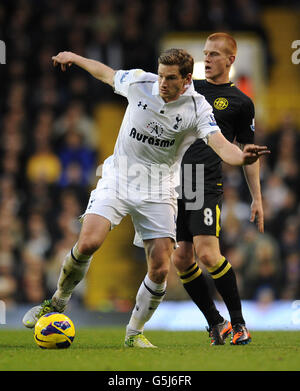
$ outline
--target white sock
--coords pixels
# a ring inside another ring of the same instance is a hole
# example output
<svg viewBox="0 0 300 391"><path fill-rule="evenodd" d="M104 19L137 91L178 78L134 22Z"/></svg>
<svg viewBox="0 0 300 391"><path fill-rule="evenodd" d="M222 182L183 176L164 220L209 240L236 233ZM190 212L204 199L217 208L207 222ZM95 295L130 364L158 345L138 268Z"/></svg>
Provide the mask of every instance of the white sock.
<svg viewBox="0 0 300 391"><path fill-rule="evenodd" d="M140 286L136 298L136 303L134 308L128 325L126 329L126 336L135 335L143 332L144 325L152 316L156 309L163 299L165 295L166 287L166 282L159 284L157 284L150 280L148 273Z"/></svg>
<svg viewBox="0 0 300 391"><path fill-rule="evenodd" d="M59 309L66 306L70 298L73 291L78 284L85 276L88 270L92 257L92 256L79 253L76 243L64 260L61 270L60 275L58 280L57 289L52 298L56 307L61 307L57 309Z"/></svg>

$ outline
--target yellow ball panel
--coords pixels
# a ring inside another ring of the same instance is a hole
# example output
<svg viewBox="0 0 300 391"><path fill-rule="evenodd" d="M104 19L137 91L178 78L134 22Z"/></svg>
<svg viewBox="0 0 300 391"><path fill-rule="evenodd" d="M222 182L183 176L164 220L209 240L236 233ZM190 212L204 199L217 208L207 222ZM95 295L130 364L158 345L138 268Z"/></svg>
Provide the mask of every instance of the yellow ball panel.
<svg viewBox="0 0 300 391"><path fill-rule="evenodd" d="M74 339L75 335L75 328L73 323L70 318L63 314L59 313L50 313L41 317L37 322L35 326L34 335L34 339L38 346L42 348L49 349L54 349L65 348L69 347L72 343Z"/></svg>

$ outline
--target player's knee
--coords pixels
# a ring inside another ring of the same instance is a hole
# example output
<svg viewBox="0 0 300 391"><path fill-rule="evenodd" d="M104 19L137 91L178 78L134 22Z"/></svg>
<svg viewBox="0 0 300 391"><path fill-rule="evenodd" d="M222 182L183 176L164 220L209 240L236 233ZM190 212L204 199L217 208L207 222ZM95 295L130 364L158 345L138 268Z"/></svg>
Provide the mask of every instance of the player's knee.
<svg viewBox="0 0 300 391"><path fill-rule="evenodd" d="M79 239L77 246L78 251L82 254L88 255L92 255L100 246L100 244L98 238L92 237L84 237Z"/></svg>
<svg viewBox="0 0 300 391"><path fill-rule="evenodd" d="M172 256L172 260L174 265L179 272L183 272L187 270L194 262L194 260L193 251L182 251L179 247L174 253Z"/></svg>
<svg viewBox="0 0 300 391"><path fill-rule="evenodd" d="M79 237L77 247L78 251L83 254L88 255L92 255L101 246L105 239L110 229L111 224L109 220L99 215L93 214L87 214L84 219L81 231Z"/></svg>
<svg viewBox="0 0 300 391"><path fill-rule="evenodd" d="M194 243L197 256L201 262L203 264L207 267L214 267L220 259L221 257L219 245L219 243L217 239L213 237L208 236L208 237L201 238L197 238Z"/></svg>
<svg viewBox="0 0 300 391"><path fill-rule="evenodd" d="M152 281L156 283L160 283L164 282L167 278L169 272L170 264L170 258L166 255L167 256L160 255L162 256L157 256L151 259L149 263L148 271L149 277Z"/></svg>
<svg viewBox="0 0 300 391"><path fill-rule="evenodd" d="M146 246L145 246L148 264L148 271L149 277L152 281L156 283L160 283L164 282L167 278L170 266L171 256L173 252L173 248L172 243L171 245L169 241L163 240L150 241Z"/></svg>
<svg viewBox="0 0 300 391"><path fill-rule="evenodd" d="M204 248L199 251L198 251L197 255L200 261L207 267L211 267L215 266L219 259L220 259L221 255L217 254L209 248Z"/></svg>
<svg viewBox="0 0 300 391"><path fill-rule="evenodd" d="M169 272L169 268L165 267L153 267L148 270L148 273L150 280L158 284L162 283L167 280L168 272Z"/></svg>

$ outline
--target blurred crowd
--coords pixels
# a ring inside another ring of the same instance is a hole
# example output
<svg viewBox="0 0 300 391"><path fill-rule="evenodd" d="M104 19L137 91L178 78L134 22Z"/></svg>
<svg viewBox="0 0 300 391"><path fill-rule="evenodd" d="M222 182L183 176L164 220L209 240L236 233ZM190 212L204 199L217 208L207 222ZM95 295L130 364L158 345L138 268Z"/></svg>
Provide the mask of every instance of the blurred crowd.
<svg viewBox="0 0 300 391"><path fill-rule="evenodd" d="M267 42L259 17L259 2L252 0L212 0L208 1L186 0L153 0L145 2L134 0L121 1L115 0L71 1L49 0L2 0L0 6L1 39L5 41L7 49L7 66L1 66L0 142L0 298L8 304L39 302L55 289L58 273L62 260L76 240L80 229L78 217L85 209L91 188L94 184L96 168L100 161L101 130L97 126L92 113L96 104L119 99L110 88L94 81L84 72L78 69L63 74L52 66L51 57L62 50L70 50L87 57L102 61L115 69L143 68L155 72L158 40L167 31L247 30L256 31ZM300 187L299 177L300 134L292 118L287 114L278 127L271 132L261 124L257 125L257 143L267 144L273 153L261 162L262 191L264 196L265 234L259 234L254 224L249 223L251 201L241 169L224 166L225 196L222 215L222 249L236 270L242 298L264 301L279 299L293 299L299 297L300 277L299 203ZM170 287L176 299L176 289L171 283ZM234 5L235 13L229 12Z"/></svg>

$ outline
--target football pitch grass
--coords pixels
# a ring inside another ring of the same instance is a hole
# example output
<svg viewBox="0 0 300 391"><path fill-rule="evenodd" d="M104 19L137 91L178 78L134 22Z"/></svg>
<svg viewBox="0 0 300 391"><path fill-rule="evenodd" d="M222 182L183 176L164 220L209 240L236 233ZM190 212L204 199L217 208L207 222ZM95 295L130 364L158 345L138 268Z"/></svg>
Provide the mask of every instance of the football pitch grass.
<svg viewBox="0 0 300 391"><path fill-rule="evenodd" d="M146 331L145 334L153 344L157 345L159 349L135 349L123 347L124 335L124 328L77 328L74 343L70 348L61 350L48 350L40 349L35 343L33 337L33 330L0 330L0 371L7 371L300 371L300 332L294 331L258 331L252 332L252 343L244 346L231 346L228 338L225 346L209 346L208 332L200 331Z"/></svg>

